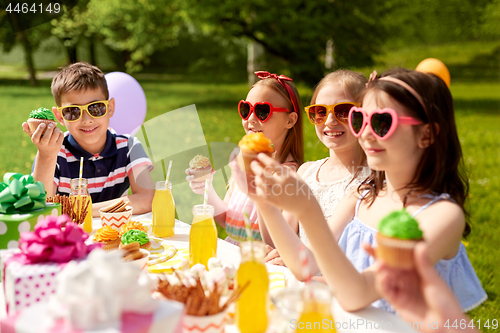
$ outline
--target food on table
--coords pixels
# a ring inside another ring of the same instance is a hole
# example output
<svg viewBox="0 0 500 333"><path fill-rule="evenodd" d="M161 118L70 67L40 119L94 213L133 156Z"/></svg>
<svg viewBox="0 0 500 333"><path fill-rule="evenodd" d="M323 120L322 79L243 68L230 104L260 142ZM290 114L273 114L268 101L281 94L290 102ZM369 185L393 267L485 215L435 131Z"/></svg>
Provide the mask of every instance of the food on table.
<svg viewBox="0 0 500 333"><path fill-rule="evenodd" d="M57 125L55 116L51 110L42 107L38 109L31 111L28 119L27 122L29 126L31 134L35 132L37 128L40 124L45 123L47 127L46 128L42 134L45 132L49 124L53 124L55 126Z"/></svg>
<svg viewBox="0 0 500 333"><path fill-rule="evenodd" d="M101 212L108 213L110 213L123 212L127 210L126 206L130 202L123 199L120 199L119 201L111 205L101 209Z"/></svg>
<svg viewBox="0 0 500 333"><path fill-rule="evenodd" d="M253 172L250 167L250 163L257 158L258 153L264 153L271 157L275 151L270 140L266 138L262 132L258 132L256 133L248 133L242 138L238 144L241 152L238 156L238 162L240 169L250 175L253 175Z"/></svg>
<svg viewBox="0 0 500 333"><path fill-rule="evenodd" d="M104 226L102 227L96 231L96 233L93 238L94 242L104 244L103 249L108 251L111 250L115 249L119 247L121 241L119 235L119 233L114 229L108 226Z"/></svg>
<svg viewBox="0 0 500 333"><path fill-rule="evenodd" d="M160 279L158 284L157 291L165 297L185 304L185 314L193 316L203 316L214 315L226 310L229 305L239 298L241 294L248 285L234 291L225 302L221 305L220 299L222 295L219 291L219 287L212 290L205 290L201 282L200 278L191 278L189 284L182 283L181 280L185 278L171 278ZM179 275L178 270L174 274Z"/></svg>
<svg viewBox="0 0 500 333"><path fill-rule="evenodd" d="M92 203L86 198L80 201L76 200L70 200L69 196L65 195L56 194L55 196L46 198L46 202L59 203L61 204L61 215L65 214L69 216L72 221L78 224L82 224L84 222L89 210L88 207Z"/></svg>
<svg viewBox="0 0 500 333"><path fill-rule="evenodd" d="M392 212L383 218L379 223L378 227L379 231L376 236L378 246L376 251L378 257L382 259L388 266L404 269L411 269L414 267L413 250L416 244L423 239L423 233L420 229L417 221L407 213L404 209Z"/></svg>
<svg viewBox="0 0 500 333"><path fill-rule="evenodd" d="M144 257L144 255L140 250L142 245L138 242L131 242L133 243L125 244L121 244L120 243L119 248L125 251L124 256L124 260L127 261L132 261L140 259Z"/></svg>
<svg viewBox="0 0 500 333"><path fill-rule="evenodd" d="M121 236L121 243L125 245L132 243L137 242L139 243L141 248L148 250L150 249L151 245L151 243L148 236L146 232L139 230L134 229L126 232Z"/></svg>
<svg viewBox="0 0 500 333"><path fill-rule="evenodd" d="M146 232L147 232L147 228L140 222L136 221L130 221L126 223L120 228L120 236L121 236L125 233L130 230L140 230Z"/></svg>
<svg viewBox="0 0 500 333"><path fill-rule="evenodd" d="M202 155L196 155L189 163L189 170L196 180L197 181L203 181L208 178L212 170L212 167L208 158Z"/></svg>
<svg viewBox="0 0 500 333"><path fill-rule="evenodd" d="M70 180L71 191L69 197L70 201L75 205L75 213L80 214L84 213L80 209L85 206L86 213L83 224L83 230L88 233L92 232L92 218L93 214L92 205L92 200L90 195L88 191L88 180L85 178L74 178Z"/></svg>

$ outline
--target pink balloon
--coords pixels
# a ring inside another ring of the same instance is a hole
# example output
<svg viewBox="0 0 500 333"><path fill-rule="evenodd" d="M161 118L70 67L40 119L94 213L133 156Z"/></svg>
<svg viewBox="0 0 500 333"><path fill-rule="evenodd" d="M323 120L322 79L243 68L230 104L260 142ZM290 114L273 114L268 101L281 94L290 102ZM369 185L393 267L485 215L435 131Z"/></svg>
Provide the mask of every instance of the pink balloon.
<svg viewBox="0 0 500 333"><path fill-rule="evenodd" d="M110 118L110 127L114 129L118 134L128 134L133 135L137 132L144 121L146 116L147 107L146 96L140 84L130 75L122 72L112 72L105 75L108 87L110 98L115 98L115 111L113 117Z"/></svg>

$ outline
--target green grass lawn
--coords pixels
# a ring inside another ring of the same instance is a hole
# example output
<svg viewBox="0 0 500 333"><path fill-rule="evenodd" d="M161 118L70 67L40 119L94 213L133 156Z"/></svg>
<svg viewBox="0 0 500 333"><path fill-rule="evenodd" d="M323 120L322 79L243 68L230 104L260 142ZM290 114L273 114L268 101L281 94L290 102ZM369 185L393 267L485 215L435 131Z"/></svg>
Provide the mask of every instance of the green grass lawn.
<svg viewBox="0 0 500 333"><path fill-rule="evenodd" d="M471 317L482 322L500 317L498 247L500 243L500 130L500 84L498 80L498 63L485 68L497 55L495 48L499 44L467 44L465 55L456 55L461 49L455 45L444 46L445 50L428 48L426 53L419 48L417 57L409 50L395 51L400 57L392 55L378 60L380 68L398 65L414 67L421 59L435 55L447 63L447 54L450 59L452 79L451 91L453 95L458 129L470 178L470 205L472 232L465 242L468 254L489 298L484 304L469 313ZM248 88L246 84L217 84L189 82L167 78L159 80L139 79L148 100L148 120L165 113L195 103L207 142L223 142L236 144L244 133L236 106L239 100L245 98ZM0 101L4 108L0 129L0 175L10 171L29 173L36 151L28 136L21 130L21 123L26 120L30 110L43 106L49 107L55 104L50 92L50 81L42 79L40 87L30 87L27 82L11 79L16 76L9 74L7 78L0 79ZM306 120L304 124L306 160L314 160L328 156L326 148L318 142L314 129ZM312 92L312 88L299 85L299 90L306 106ZM180 166L176 178L181 179L184 166ZM365 68L361 71L368 73L374 68ZM221 196L224 188L219 186Z"/></svg>

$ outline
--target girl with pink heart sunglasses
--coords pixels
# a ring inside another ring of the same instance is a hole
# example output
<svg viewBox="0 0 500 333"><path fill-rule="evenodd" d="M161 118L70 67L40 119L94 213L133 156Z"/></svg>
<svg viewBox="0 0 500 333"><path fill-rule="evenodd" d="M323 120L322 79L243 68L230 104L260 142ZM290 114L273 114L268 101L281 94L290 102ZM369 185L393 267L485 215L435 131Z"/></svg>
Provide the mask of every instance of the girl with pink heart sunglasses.
<svg viewBox="0 0 500 333"><path fill-rule="evenodd" d="M373 171L355 190L345 196L338 204L330 219L326 221L319 205L307 184L294 174L282 172L282 167L272 159L260 153L258 158L262 164L253 163L252 168L256 176L256 194L252 196L280 253L298 251L294 243L280 236L286 223L281 216L280 209L293 213L301 222L310 241L308 252L309 273L314 274L320 269L328 284L335 292L336 299L345 310L355 311L371 304L390 312L394 311L375 287L375 259L366 252L376 245L377 226L380 220L391 212L404 208L417 222L428 248L429 259L454 293L464 311L469 311L483 302L487 297L460 241L470 233L465 202L468 195L468 181L463 171L462 153L455 123L451 93L445 83L435 75L400 69L386 72L379 77L373 75L362 95L362 109L354 107L350 110L348 121L367 157L367 164ZM297 278L304 280L303 270L290 268ZM242 177L235 175L239 185Z"/></svg>

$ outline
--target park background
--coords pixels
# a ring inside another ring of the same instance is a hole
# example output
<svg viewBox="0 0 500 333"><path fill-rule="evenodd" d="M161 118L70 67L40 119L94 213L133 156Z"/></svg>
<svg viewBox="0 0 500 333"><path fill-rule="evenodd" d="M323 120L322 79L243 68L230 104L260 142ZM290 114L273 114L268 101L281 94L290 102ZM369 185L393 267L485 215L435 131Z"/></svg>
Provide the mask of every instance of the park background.
<svg viewBox="0 0 500 333"><path fill-rule="evenodd" d="M483 326L487 319L491 327L481 328L484 332L492 331L491 320L500 318L499 281L500 203L500 0L280 0L272 2L261 0L232 0L223 2L211 0L83 0L65 2L64 15L33 20L29 29L14 25L6 11L0 10L0 103L3 112L0 123L0 174L13 171L25 174L30 171L37 150L20 127L31 110L54 105L50 90L51 79L59 67L77 61L89 61L107 72L123 71L133 75L143 87L147 100L147 120L188 105L195 104L206 142L234 147L244 133L237 111L237 103L247 95L251 71L262 69L292 77L299 90L304 105L308 105L315 85L325 73L340 68L356 70L368 75L375 68L379 73L394 67L414 68L423 59L433 57L441 60L449 67L457 124L470 183L469 208L472 233L464 242L473 265L488 295L489 300L468 314ZM316 160L328 156L328 151L317 139L313 126L304 120L305 160ZM172 175L174 183L182 184L186 165L177 164ZM224 195L224 181L216 189ZM225 169L224 180L229 176Z"/></svg>

